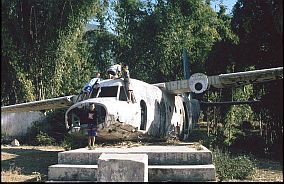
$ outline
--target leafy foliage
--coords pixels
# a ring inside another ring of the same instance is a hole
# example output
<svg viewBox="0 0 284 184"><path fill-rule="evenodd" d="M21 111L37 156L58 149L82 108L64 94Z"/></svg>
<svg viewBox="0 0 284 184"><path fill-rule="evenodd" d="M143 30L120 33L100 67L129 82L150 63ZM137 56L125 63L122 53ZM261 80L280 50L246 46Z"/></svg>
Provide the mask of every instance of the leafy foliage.
<svg viewBox="0 0 284 184"><path fill-rule="evenodd" d="M254 159L249 157L249 156L244 155L236 156L230 156L229 152L224 152L219 149L215 149L213 152L214 158L213 157L214 164L216 168L217 177L220 181L232 179L238 179L242 180L247 178L253 174L256 168L256 164Z"/></svg>
<svg viewBox="0 0 284 184"><path fill-rule="evenodd" d="M283 23L280 22L283 20L282 1L274 0L248 1L238 0L233 10L233 17L229 18L221 14L222 8L219 13L220 18L227 20L225 24L227 28L231 28L238 38L230 37L223 34L223 39L215 44L206 61L206 70L207 74L216 74L274 67L283 66L283 45L282 41L283 37ZM237 100L242 101L256 99L261 100L263 104L250 106L246 105L229 107L223 107L219 109L216 114L218 123L222 123L224 127L225 142L227 145L236 144L235 141L239 141L239 136L245 133L240 127L242 121L257 121L261 123L259 136L263 136L258 141L263 141L260 146L254 145L259 148L266 144L267 149L278 155L282 154L282 149L274 149L281 144L283 137L283 132L278 130L283 130L283 80L255 85L249 85L242 87L232 89L212 90L205 97L211 101L226 101ZM258 152L265 150L259 149ZM211 113L211 121L212 117L213 113Z"/></svg>
<svg viewBox="0 0 284 184"><path fill-rule="evenodd" d="M118 36L119 50L115 50L117 61L126 63L130 66L132 77L141 79L151 83L180 79L182 78L181 54L184 48L188 50L191 57L191 61L192 71L203 71L204 61L213 44L221 38L217 30L220 23L216 13L207 5L200 1L186 0L188 1L159 1L155 4L149 2L145 5L139 1L125 1L115 4L115 9L117 13L116 21L117 25L115 30Z"/></svg>
<svg viewBox="0 0 284 184"><path fill-rule="evenodd" d="M51 137L46 133L44 133L41 131L40 130L39 134L36 135L35 141L37 145L53 145L55 143L55 139Z"/></svg>
<svg viewBox="0 0 284 184"><path fill-rule="evenodd" d="M33 125L28 129L26 138L23 141L29 144L34 145L42 145L59 144L62 142L67 134L67 131L65 125L64 119L65 111L67 109L59 109L61 110L51 111L47 113L45 119L42 121L37 121L33 122Z"/></svg>
<svg viewBox="0 0 284 184"><path fill-rule="evenodd" d="M1 87L2 104L11 104L28 101L37 100L64 95L62 91L67 94L73 93L78 90L81 86L91 74L92 70L91 66L87 62L86 44L81 40L84 33L84 25L89 17L100 11L101 6L100 1L92 0L81 2L71 0L69 1L36 1L32 0L26 1L10 1L4 0L2 3L2 35L3 39L2 42L3 47L1 57L2 61L2 69ZM11 94L10 89L13 89Z"/></svg>
<svg viewBox="0 0 284 184"><path fill-rule="evenodd" d="M84 147L88 145L88 141L86 136L84 136L73 134L68 134L65 138L62 143L62 145L66 151L67 150L76 149Z"/></svg>

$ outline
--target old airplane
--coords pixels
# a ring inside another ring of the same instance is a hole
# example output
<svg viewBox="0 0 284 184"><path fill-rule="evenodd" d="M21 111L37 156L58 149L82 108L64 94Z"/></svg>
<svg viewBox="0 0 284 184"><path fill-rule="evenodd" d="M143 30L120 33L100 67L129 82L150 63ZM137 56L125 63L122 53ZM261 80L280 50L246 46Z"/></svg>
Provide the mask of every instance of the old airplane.
<svg viewBox="0 0 284 184"><path fill-rule="evenodd" d="M185 139L194 127L198 120L200 109L200 104L197 100L189 98L188 92L201 93L212 87L219 88L271 81L272 80L283 79L283 67L274 68L234 73L223 74L207 77L205 74L199 73L192 74L189 79L154 84L150 84L136 79L131 79L131 82L135 98L135 102L128 103L126 91L124 85L124 79L122 78L101 80L98 84L94 85L92 91L87 99L82 97L82 94L43 100L1 107L1 112L18 112L37 111L49 109L68 108L65 115L65 119L66 127L70 133L86 135L86 124L80 120L80 113L91 104L95 104L99 116L98 129L98 137L108 140L129 140L138 138L139 136L148 135L152 137L166 137L170 135Z"/></svg>

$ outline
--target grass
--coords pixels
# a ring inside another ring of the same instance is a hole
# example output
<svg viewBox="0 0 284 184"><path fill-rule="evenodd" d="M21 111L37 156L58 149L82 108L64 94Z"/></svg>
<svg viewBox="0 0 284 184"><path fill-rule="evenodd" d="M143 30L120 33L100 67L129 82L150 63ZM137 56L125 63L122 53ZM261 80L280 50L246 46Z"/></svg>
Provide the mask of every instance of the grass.
<svg viewBox="0 0 284 184"><path fill-rule="evenodd" d="M57 163L57 158L58 152L64 151L63 147L47 146L23 146L17 147L5 146L1 145L1 182L43 182L47 181L48 167L49 166ZM243 181L274 182L283 182L283 163L273 161L265 159L257 159L256 170L255 174L248 179L242 180L227 180L227 182Z"/></svg>

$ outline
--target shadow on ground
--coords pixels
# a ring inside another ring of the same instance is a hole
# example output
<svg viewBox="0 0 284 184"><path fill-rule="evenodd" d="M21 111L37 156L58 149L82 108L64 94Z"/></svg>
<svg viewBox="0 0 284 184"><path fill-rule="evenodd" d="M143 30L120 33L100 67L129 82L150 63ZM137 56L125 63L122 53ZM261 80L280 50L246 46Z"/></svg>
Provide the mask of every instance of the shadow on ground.
<svg viewBox="0 0 284 184"><path fill-rule="evenodd" d="M283 169L283 163L281 166L280 162L268 160L269 159L259 159L256 164L257 164L257 168L266 170L270 170L281 171L282 173Z"/></svg>
<svg viewBox="0 0 284 184"><path fill-rule="evenodd" d="M13 157L2 160L2 158L1 159L1 171L7 171L19 168L20 170L21 175L33 175L37 174L41 176L40 177L42 181L46 181L47 179L48 170L48 166L55 164L57 164L57 157L59 152L62 152L60 151L47 151L32 149L10 148L1 148L1 157L6 157L4 153L13 154ZM36 178L31 180L32 181L36 181Z"/></svg>

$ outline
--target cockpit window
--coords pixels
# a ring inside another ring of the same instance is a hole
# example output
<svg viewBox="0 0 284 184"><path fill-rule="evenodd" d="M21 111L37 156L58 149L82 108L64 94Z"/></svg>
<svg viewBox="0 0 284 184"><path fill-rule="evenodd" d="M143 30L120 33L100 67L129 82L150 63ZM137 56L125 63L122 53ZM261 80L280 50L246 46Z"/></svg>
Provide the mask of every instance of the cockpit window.
<svg viewBox="0 0 284 184"><path fill-rule="evenodd" d="M108 87L101 87L99 93L98 97L115 97L117 96L118 86L110 86Z"/></svg>

